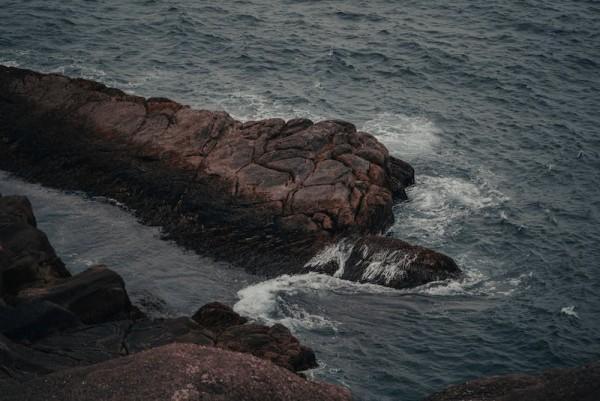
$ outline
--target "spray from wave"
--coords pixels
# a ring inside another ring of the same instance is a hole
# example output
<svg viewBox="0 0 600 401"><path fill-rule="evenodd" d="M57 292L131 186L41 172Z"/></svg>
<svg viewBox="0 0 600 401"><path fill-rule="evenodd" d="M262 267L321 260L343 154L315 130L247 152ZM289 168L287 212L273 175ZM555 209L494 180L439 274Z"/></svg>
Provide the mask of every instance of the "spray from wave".
<svg viewBox="0 0 600 401"><path fill-rule="evenodd" d="M420 156L431 154L436 146L440 141L441 130L431 121L423 117L409 116L403 114L381 113L371 120L365 122L362 129L375 135L377 139L387 146L391 154L393 154L410 161Z"/></svg>

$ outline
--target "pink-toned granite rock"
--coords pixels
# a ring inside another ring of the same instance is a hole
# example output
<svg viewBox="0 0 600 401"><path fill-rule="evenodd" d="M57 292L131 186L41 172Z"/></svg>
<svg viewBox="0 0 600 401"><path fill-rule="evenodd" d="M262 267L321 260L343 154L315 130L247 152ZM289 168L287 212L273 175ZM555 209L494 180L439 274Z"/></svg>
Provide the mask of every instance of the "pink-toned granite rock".
<svg viewBox="0 0 600 401"><path fill-rule="evenodd" d="M6 385L1 395L4 401L46 401L50 400L73 401L138 401L290 401L350 401L352 397L347 389L329 384L312 382L266 361L247 354L241 354L220 349L189 344L171 344L126 357L115 359L95 365L64 370L17 385Z"/></svg>
<svg viewBox="0 0 600 401"><path fill-rule="evenodd" d="M306 262L324 245L346 237L382 233L393 221L392 207L394 200L407 198L404 188L414 182L414 171L407 163L390 156L387 149L373 136L344 121L333 120L314 123L306 119L274 119L240 122L223 112L196 110L164 98L143 99L91 81L0 66L0 167L51 186L81 190L114 198L131 207L145 222L162 226L167 235L184 245L246 267L252 271L270 275L301 272Z"/></svg>

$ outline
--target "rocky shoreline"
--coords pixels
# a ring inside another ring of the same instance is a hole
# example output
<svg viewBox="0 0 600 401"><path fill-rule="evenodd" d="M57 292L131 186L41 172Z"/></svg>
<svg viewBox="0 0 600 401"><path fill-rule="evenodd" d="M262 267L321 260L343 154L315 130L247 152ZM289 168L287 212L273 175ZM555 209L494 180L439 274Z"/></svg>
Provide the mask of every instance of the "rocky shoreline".
<svg viewBox="0 0 600 401"><path fill-rule="evenodd" d="M12 172L23 178L61 189L76 190L112 198L128 206L146 224L160 226L168 237L189 248L244 267L252 272L271 277L284 273L292 274L313 270L328 272L353 280L403 288L460 276L460 269L449 256L395 239L378 236L393 222L392 204L406 198L405 188L415 182L411 165L389 155L387 149L372 136L343 121L323 121L271 119L241 123L223 112L195 110L164 98L143 99L91 81L0 66L0 169ZM329 261L323 266L314 263L315 254L343 240L355 244L366 257Z"/></svg>
<svg viewBox="0 0 600 401"><path fill-rule="evenodd" d="M295 373L318 366L314 352L302 344L280 323L270 327L250 322L227 306L216 302L202 306L193 316L164 319L154 319L146 316L130 302L123 280L118 274L104 266L95 266L75 276L71 275L53 249L44 233L38 229L31 205L25 196L0 196L0 386L3 400L92 399L136 399L147 393L147 400L179 399L175 395L196 394L195 399L224 399L280 400L286 399L350 400L347 389L308 381ZM148 388L140 386L147 374L153 375ZM104 374L108 368L114 375L113 379Z"/></svg>
<svg viewBox="0 0 600 401"><path fill-rule="evenodd" d="M393 222L392 204L406 199L405 187L414 184L414 170L406 163L391 156L374 137L345 122L273 119L241 123L222 112L198 111L163 98L138 98L95 82L0 66L0 168L48 186L110 197L128 206L144 223L161 226L168 237L189 248L225 260L265 276L316 271L355 281L404 288L460 276L460 270L451 257L380 234ZM3 401L74 400L352 400L346 388L307 380L300 372L318 366L314 351L302 345L283 325L265 326L251 322L217 301L203 306L190 317L159 319L146 316L130 300L121 277L106 266L95 266L73 277L38 227L30 202L22 196L0 196L0 391ZM518 375L488 377L453 386L430 397L426 401L595 400L600 392L600 371L598 363L575 368L549 371L538 376Z"/></svg>

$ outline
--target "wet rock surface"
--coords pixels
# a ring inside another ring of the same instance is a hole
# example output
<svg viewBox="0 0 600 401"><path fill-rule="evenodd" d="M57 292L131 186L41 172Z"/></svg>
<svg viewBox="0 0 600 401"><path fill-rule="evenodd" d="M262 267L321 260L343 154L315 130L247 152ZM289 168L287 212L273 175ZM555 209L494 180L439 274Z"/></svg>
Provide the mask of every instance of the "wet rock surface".
<svg viewBox="0 0 600 401"><path fill-rule="evenodd" d="M283 120L279 119L239 122L226 113L192 109L164 98L143 99L91 81L0 66L0 167L51 186L111 197L129 206L145 223L161 225L169 237L188 247L242 265L251 271L271 276L303 271L308 260L325 245L345 237L380 233L393 222L392 205L395 200L406 199L405 187L414 183L414 171L409 164L390 156L386 148L371 135L344 121L331 120L314 123L306 119Z"/></svg>
<svg viewBox="0 0 600 401"><path fill-rule="evenodd" d="M172 344L122 358L114 359L100 364L63 371L32 380L24 384L4 386L3 398L8 401L27 401L48 400L50 396L64 401L109 400L119 401L138 400L155 401L172 400L237 400L241 401L296 400L332 401L352 399L347 389L327 384L311 382L273 364L249 355L190 344Z"/></svg>
<svg viewBox="0 0 600 401"><path fill-rule="evenodd" d="M473 401L597 401L600 394L600 363L597 362L574 368L566 369L555 369L546 371L539 375L516 374L500 376L493 376L474 380L458 385L452 386L441 392L428 397L423 401L462 401L466 400Z"/></svg>
<svg viewBox="0 0 600 401"><path fill-rule="evenodd" d="M14 244L14 236L20 236L27 225L29 234L42 241L26 241L22 247L6 246L2 261L3 296L0 305L0 392L3 400L68 399L109 399L96 387L83 385L75 379L80 374L96 377L103 389L119 399L128 399L123 394L125 383L133 387L128 390L134 400L144 393L148 381L134 365L140 363L148 372L163 371L163 379L172 382L189 380L203 384L208 376L215 382L199 389L202 398L181 398L186 399L278 399L290 389L318 399L349 399L348 392L337 387L312 383L292 373L317 366L314 352L301 344L285 327L278 325L271 327L250 323L227 306L216 302L204 306L192 317L155 319L145 316L130 302L123 280L118 274L104 266L95 266L74 276L70 275L41 231L37 230L31 205L25 197L0 197L0 217L4 228L3 244ZM13 269L17 260L31 274L22 276L20 280L6 280L5 274ZM199 370L189 374L174 366L197 354L202 359L193 362ZM108 368L118 370L124 381L111 383L103 373ZM165 382L150 380L163 391L171 388ZM249 386L244 398L235 398L245 386ZM139 358L129 359L124 357L144 352ZM286 382L263 378L268 374ZM40 261L52 260L40 270ZM249 353L269 362L259 362ZM219 383L218 389L213 392L213 383ZM35 253L35 258L22 258ZM179 344L166 348L159 348L170 344ZM198 346L209 346L212 350L207 350ZM224 350L233 350L244 354L232 353ZM252 371L251 367L265 372Z"/></svg>

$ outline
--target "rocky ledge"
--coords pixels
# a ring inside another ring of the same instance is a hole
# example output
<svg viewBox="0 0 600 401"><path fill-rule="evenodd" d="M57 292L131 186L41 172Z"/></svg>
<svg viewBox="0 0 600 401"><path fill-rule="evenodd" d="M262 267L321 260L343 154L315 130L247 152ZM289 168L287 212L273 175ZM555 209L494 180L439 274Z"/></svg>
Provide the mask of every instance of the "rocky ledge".
<svg viewBox="0 0 600 401"><path fill-rule="evenodd" d="M91 81L0 66L0 168L46 185L110 197L128 206L147 224L160 225L168 236L186 247L241 265L253 272L268 275L303 272L313 266L309 261L326 246L333 246L341 240L358 242L363 256L359 258L345 258L344 277L363 282L373 282L400 288L458 276L460 271L452 259L442 254L393 239L377 237L393 222L392 206L394 201L406 199L405 188L414 183L414 171L410 165L389 155L387 149L373 136L344 121L323 121L315 123L307 119L274 119L240 122L223 112L195 110L164 98L143 99ZM381 258L389 264L381 269Z"/></svg>
<svg viewBox="0 0 600 401"><path fill-rule="evenodd" d="M548 370L539 375L514 374L501 376L493 376L475 380L459 385L452 386L441 392L428 397L423 401L598 401L600 394L600 361L575 368Z"/></svg>
<svg viewBox="0 0 600 401"><path fill-rule="evenodd" d="M203 306L191 317L157 319L149 318L131 303L123 281L118 274L104 266L95 266L73 277L57 255L43 232L38 229L31 205L25 197L0 195L0 392L2 400L131 400L135 399L154 400L351 400L349 392L343 388L309 381L294 372L317 367L314 351L300 344L285 326L277 324L270 327L250 322L227 306L216 302Z"/></svg>

